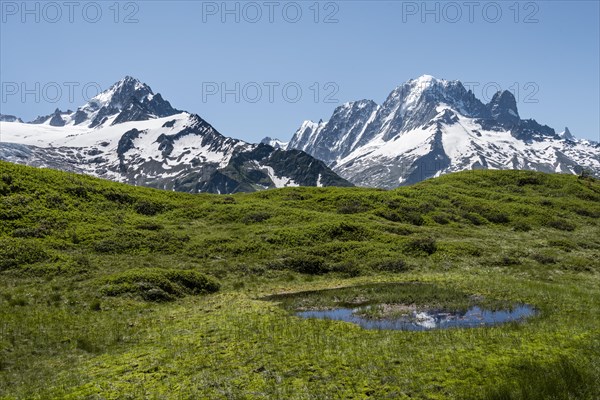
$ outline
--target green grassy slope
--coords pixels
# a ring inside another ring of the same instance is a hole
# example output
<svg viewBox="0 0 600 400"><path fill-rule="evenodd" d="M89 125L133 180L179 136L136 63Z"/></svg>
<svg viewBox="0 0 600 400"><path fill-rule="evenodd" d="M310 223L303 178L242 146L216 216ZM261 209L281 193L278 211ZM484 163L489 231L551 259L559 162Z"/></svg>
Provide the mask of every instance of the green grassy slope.
<svg viewBox="0 0 600 400"><path fill-rule="evenodd" d="M457 173L392 191L352 188L290 188L235 196L192 195L134 187L51 170L42 170L0 162L0 398L274 398L297 399L360 398L490 398L507 399L600 397L600 299L600 182L592 179L518 171L481 171ZM527 323L474 329L421 332L366 331L348 323L296 318L275 303L259 300L269 294L371 283L417 281L474 295L535 305L541 314Z"/></svg>

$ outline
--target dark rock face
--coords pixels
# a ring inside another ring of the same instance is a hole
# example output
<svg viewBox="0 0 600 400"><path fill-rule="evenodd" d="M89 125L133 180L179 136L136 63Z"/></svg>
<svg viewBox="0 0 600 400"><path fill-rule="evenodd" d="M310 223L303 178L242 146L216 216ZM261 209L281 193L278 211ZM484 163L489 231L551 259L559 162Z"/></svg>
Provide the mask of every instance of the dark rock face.
<svg viewBox="0 0 600 400"><path fill-rule="evenodd" d="M430 152L414 161L410 168L408 169L408 173L403 184L413 184L432 177L436 176L438 172L447 168L451 165L451 159L445 154L442 142L442 133L440 129L438 129L434 136Z"/></svg>
<svg viewBox="0 0 600 400"><path fill-rule="evenodd" d="M35 119L29 122L31 124L42 124L48 120L50 117L51 119L53 115L51 114L52 115L40 116L39 116Z"/></svg>
<svg viewBox="0 0 600 400"><path fill-rule="evenodd" d="M134 97L133 96L128 104L119 114L112 124L113 125L125 122L134 121L139 121L148 120L152 118L159 117L157 118L173 115L179 113L179 111L172 108L169 102L163 100L159 93L151 98L153 99L143 98L141 102Z"/></svg>
<svg viewBox="0 0 600 400"><path fill-rule="evenodd" d="M489 111L492 119L502 126L505 127L510 128L516 125L520 122L520 118L517 109L516 99L510 91L501 91L496 93L486 107Z"/></svg>
<svg viewBox="0 0 600 400"><path fill-rule="evenodd" d="M78 125L84 122L87 118L87 114L81 110L77 110L74 114L73 116L73 120L75 125Z"/></svg>
<svg viewBox="0 0 600 400"><path fill-rule="evenodd" d="M359 137L366 125L369 118L378 107L376 102L364 100L346 104L336 108L329 123L320 130L314 142L309 142L314 136L313 127L309 127L304 136L295 136L289 146L289 148L294 148L303 149L310 146L311 154L315 157L328 163L332 162L336 158L342 155L349 154L353 149L353 144Z"/></svg>
<svg viewBox="0 0 600 400"><path fill-rule="evenodd" d="M127 108L120 112L111 125L115 125L120 123L132 121L142 121L150 119L150 115L144 107L136 99L132 99L131 103L127 107Z"/></svg>
<svg viewBox="0 0 600 400"><path fill-rule="evenodd" d="M135 148L134 141L142 133L136 129L131 129L133 130L128 131L120 138L117 149L117 153L119 157L124 156L126 152L130 150Z"/></svg>
<svg viewBox="0 0 600 400"><path fill-rule="evenodd" d="M56 109L54 114L53 115L50 120L49 125L53 126L60 127L65 125L65 122L61 116L61 111L58 109Z"/></svg>
<svg viewBox="0 0 600 400"><path fill-rule="evenodd" d="M252 175L245 173L251 183L259 185L275 186L269 183L270 180L266 174L259 169L253 168L252 165L260 165L263 167L271 167L278 176L290 178L296 184L300 186L337 186L344 187L353 186L349 182L341 178L328 168L324 163L301 151L295 150L285 150L275 149L268 145L260 144L252 150L238 153L233 157L225 171L236 171L233 175L240 176L242 171L259 172Z"/></svg>
<svg viewBox="0 0 600 400"><path fill-rule="evenodd" d="M545 138L553 138L557 139L559 138L554 129L551 128L545 125L541 125L536 121L532 119L525 120L520 120L514 130L513 136L524 141L530 141L535 140L539 141Z"/></svg>
<svg viewBox="0 0 600 400"><path fill-rule="evenodd" d="M90 128L94 128L102 124L107 121L109 116L113 115L118 112L118 109L105 107L103 107L99 109L97 113L88 126Z"/></svg>
<svg viewBox="0 0 600 400"><path fill-rule="evenodd" d="M73 112L70 110L63 112L57 108L54 113L44 116L39 116L34 120L28 123L31 124L43 124L47 122L50 126L60 127L65 125L66 123L63 117L67 116Z"/></svg>
<svg viewBox="0 0 600 400"><path fill-rule="evenodd" d="M19 118L13 115L1 114L0 115L0 121L3 122L16 122L23 123L23 121Z"/></svg>

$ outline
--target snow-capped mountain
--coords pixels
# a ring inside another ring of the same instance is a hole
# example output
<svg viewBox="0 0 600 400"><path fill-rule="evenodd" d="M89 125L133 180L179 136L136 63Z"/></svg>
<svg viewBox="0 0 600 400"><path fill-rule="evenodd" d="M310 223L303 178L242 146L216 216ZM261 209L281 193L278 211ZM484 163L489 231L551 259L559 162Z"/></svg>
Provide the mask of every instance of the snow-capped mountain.
<svg viewBox="0 0 600 400"><path fill-rule="evenodd" d="M105 125L112 125L128 121L144 121L150 119L171 116L182 112L172 108L169 102L164 100L160 94L154 94L149 86L130 76L126 77L92 99L87 103L74 112L70 110L64 112L58 109L52 114L45 116L40 116L29 123L54 126L83 126L89 128Z"/></svg>
<svg viewBox="0 0 600 400"><path fill-rule="evenodd" d="M266 137L260 141L262 144L266 144L277 149L283 149L287 148L288 144L288 142L284 142L278 139L269 137Z"/></svg>
<svg viewBox="0 0 600 400"><path fill-rule="evenodd" d="M554 130L531 119L520 119L515 98L509 90L496 93L488 104L483 103L459 81L449 81L426 75L409 81L393 90L382 105L370 100L362 100L344 104L336 109L328 122L305 121L293 136L286 148L302 150L322 160L341 176L358 185L390 188L413 183L442 174L469 169L526 169L550 172L577 173L585 168L600 176L600 145L594 142L574 139L568 129L558 135Z"/></svg>
<svg viewBox="0 0 600 400"><path fill-rule="evenodd" d="M14 118L0 120L0 159L13 162L89 174L117 181L171 190L195 192L230 193L288 186L350 186L348 182L333 173L324 163L301 151L277 149L265 144L251 144L224 136L199 116L174 109L160 94L154 94L148 86L133 78L126 77L75 111L56 111L52 114L40 117L29 123L23 123Z"/></svg>

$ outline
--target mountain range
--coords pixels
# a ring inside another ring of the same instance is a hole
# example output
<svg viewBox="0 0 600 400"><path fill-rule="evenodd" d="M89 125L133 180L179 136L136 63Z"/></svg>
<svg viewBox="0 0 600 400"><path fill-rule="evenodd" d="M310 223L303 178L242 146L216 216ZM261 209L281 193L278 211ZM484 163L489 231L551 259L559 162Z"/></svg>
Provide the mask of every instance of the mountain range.
<svg viewBox="0 0 600 400"><path fill-rule="evenodd" d="M83 173L127 183L177 191L223 193L248 192L286 186L352 186L334 173L322 162L301 151L276 148L263 144L252 144L224 136L198 115L174 109L160 94L154 94L150 87L134 78L127 76L74 111L55 110L52 114L41 116L28 123L14 116L0 116L0 159L17 163Z"/></svg>
<svg viewBox="0 0 600 400"><path fill-rule="evenodd" d="M575 139L567 128L561 133L532 119L522 119L519 115L516 99L510 91L498 91L486 105L459 81L449 81L424 75L395 88L381 105L369 100L350 102L337 107L328 122L305 121L287 144L268 138L264 142L284 148L302 150L323 161L342 177L357 185L391 188L409 184L450 172L475 169L519 169L576 174L585 169L595 175L600 175L600 145L596 142Z"/></svg>
<svg viewBox="0 0 600 400"><path fill-rule="evenodd" d="M576 139L567 128L561 133L532 119L521 119L516 100L511 91L498 91L487 104L481 101L459 81L450 81L424 75L410 80L394 89L381 105L370 99L349 102L337 107L328 121L305 121L288 142L266 137L257 145L224 136L198 115L176 109L147 85L129 75L74 111L59 110L26 123L16 116L0 114L0 159L18 163L88 174L121 182L177 191L223 193L247 192L287 186L368 186L388 189L410 184L451 172L476 169L518 169L577 174L585 170L600 177L600 143Z"/></svg>

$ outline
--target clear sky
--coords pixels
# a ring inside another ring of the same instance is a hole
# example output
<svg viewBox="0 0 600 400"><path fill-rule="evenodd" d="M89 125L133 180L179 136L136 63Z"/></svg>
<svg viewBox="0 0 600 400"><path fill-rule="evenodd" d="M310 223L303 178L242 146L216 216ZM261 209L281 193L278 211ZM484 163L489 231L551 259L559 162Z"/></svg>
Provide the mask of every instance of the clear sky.
<svg viewBox="0 0 600 400"><path fill-rule="evenodd" d="M56 109L78 108L101 87L105 89L126 75L135 76L163 95L174 107L199 114L223 134L255 142L268 135L288 140L304 119L328 119L336 106L348 101L371 98L380 104L397 85L423 74L470 83L477 97L488 101L497 88L515 91L521 117L533 118L560 131L567 125L575 136L600 141L600 1L458 1L454 2L390 1L259 1L255 2L167 1L29 2L1 0L0 31L0 113L17 115L27 121Z"/></svg>

